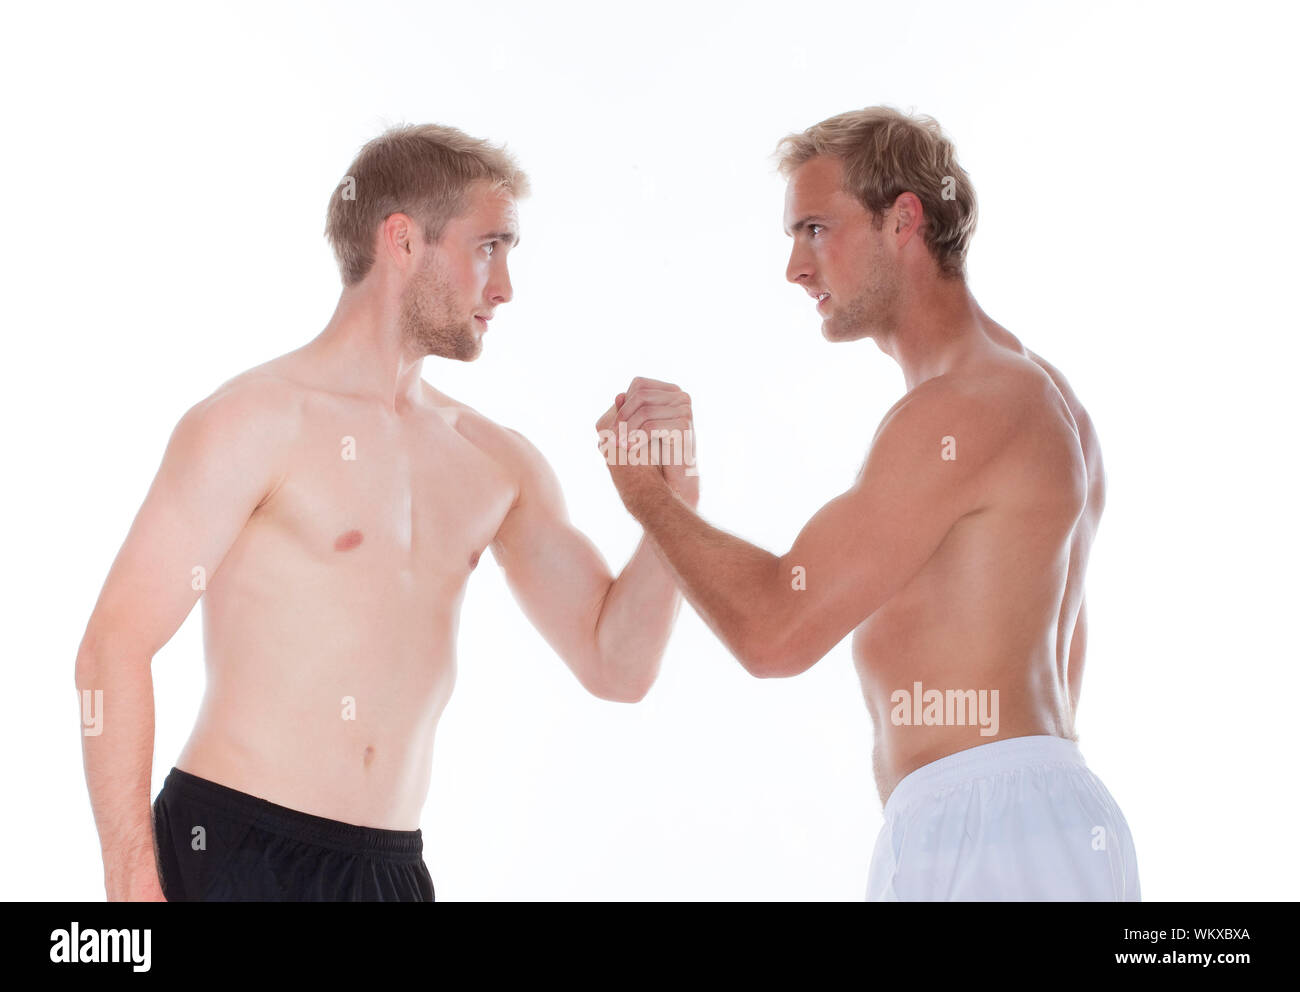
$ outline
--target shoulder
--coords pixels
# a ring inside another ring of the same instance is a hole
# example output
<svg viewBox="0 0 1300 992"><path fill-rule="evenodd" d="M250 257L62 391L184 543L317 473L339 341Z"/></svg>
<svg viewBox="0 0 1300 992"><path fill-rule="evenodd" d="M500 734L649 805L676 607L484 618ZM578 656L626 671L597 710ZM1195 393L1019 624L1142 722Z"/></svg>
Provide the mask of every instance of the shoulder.
<svg viewBox="0 0 1300 992"><path fill-rule="evenodd" d="M1025 511L1050 510L1072 520L1087 502L1089 475L1079 427L1069 399L1056 380L1060 373L1036 361L1029 352L996 362L987 375L973 375L967 385L983 394L985 402L998 409L1003 432L999 436L1000 449L988 478L987 499Z"/></svg>
<svg viewBox="0 0 1300 992"><path fill-rule="evenodd" d="M267 366L258 366L227 380L206 397L189 408L177 424L175 436L197 442L226 445L237 444L265 446L292 439L299 429L310 390L269 370Z"/></svg>
<svg viewBox="0 0 1300 992"><path fill-rule="evenodd" d="M525 447L532 448L520 433L502 425L468 404L453 398L422 381L424 395L431 408L439 413L448 424L470 443L495 459L515 459Z"/></svg>
<svg viewBox="0 0 1300 992"><path fill-rule="evenodd" d="M539 449L520 431L497 422L469 405L435 390L426 383L426 396L464 438L499 465L521 486L539 482L549 484L555 479L551 468Z"/></svg>
<svg viewBox="0 0 1300 992"><path fill-rule="evenodd" d="M917 449L938 451L942 447L961 450L968 466L974 461L985 461L1006 447L1034 418L1041 390L1024 370L1002 366L946 374L929 379L910 391L890 409L881 422L873 448L896 453Z"/></svg>
<svg viewBox="0 0 1300 992"><path fill-rule="evenodd" d="M251 370L229 380L187 410L177 422L168 441L158 475L181 499L238 501L241 493L265 498L279 486L303 421L301 391L290 384Z"/></svg>
<svg viewBox="0 0 1300 992"><path fill-rule="evenodd" d="M876 434L865 471L877 477L907 479L906 490L937 488L956 497L973 499L982 504L1014 493L1030 500L1048 482L1056 489L1063 480L1071 492L1083 475L1081 450L1067 408L1045 372L1026 359L985 364L935 377L914 388L888 412Z"/></svg>
<svg viewBox="0 0 1300 992"><path fill-rule="evenodd" d="M1069 411L1075 427L1079 445L1082 450L1087 469L1090 498L1098 507L1098 514L1105 498L1105 476L1099 437L1092 418L1062 372L1039 355L1029 351L1027 356L1048 375Z"/></svg>

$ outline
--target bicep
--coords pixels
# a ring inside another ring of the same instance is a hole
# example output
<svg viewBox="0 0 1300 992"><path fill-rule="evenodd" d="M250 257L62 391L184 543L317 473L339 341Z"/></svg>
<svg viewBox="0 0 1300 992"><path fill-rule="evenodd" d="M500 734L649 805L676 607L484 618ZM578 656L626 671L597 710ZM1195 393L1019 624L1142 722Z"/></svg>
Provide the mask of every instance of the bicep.
<svg viewBox="0 0 1300 992"><path fill-rule="evenodd" d="M780 580L785 583L782 640L806 668L899 591L926 563L961 516L979 509L974 485L995 448L969 409L954 410L940 403L923 403L909 409L906 405L879 431L870 453L852 488L828 503L808 522L780 562ZM951 443L954 423L967 425L956 446Z"/></svg>
<svg viewBox="0 0 1300 992"><path fill-rule="evenodd" d="M524 442L515 453L520 488L517 499L490 546L511 590L526 616L548 643L567 662L593 647L596 622L614 577L594 544L571 523L557 477L536 449Z"/></svg>
<svg viewBox="0 0 1300 992"><path fill-rule="evenodd" d="M175 633L211 580L248 519L273 485L274 468L265 431L230 406L206 401L187 412L174 429L153 482L112 565L88 627L88 638L109 638L151 656Z"/></svg>
<svg viewBox="0 0 1300 992"><path fill-rule="evenodd" d="M779 564L782 580L790 584L789 600L795 605L795 640L815 642L823 654L856 626L875 612L917 572L932 555L955 520L944 494L937 498L913 480L883 477L865 471L853 488L828 503L805 526Z"/></svg>

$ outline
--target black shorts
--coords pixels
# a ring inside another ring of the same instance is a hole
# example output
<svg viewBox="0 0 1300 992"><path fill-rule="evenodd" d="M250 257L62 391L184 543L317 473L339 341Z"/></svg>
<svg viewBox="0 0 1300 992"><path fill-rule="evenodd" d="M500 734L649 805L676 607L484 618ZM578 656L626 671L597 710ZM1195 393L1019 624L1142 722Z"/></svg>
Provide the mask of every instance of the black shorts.
<svg viewBox="0 0 1300 992"><path fill-rule="evenodd" d="M163 892L168 901L435 901L433 882L422 857L421 831L388 830L350 824L290 809L173 768L154 802L153 813L158 869Z"/></svg>

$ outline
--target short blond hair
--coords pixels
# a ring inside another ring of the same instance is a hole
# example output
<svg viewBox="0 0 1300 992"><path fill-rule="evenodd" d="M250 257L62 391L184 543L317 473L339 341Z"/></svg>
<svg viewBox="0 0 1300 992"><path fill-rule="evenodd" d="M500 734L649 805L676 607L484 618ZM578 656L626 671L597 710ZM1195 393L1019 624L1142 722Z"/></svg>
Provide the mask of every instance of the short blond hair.
<svg viewBox="0 0 1300 992"><path fill-rule="evenodd" d="M883 215L902 192L911 192L922 202L925 220L922 236L942 275L953 278L964 277L966 253L977 222L977 201L969 176L956 160L955 149L932 116L909 116L891 107L877 106L839 114L781 140L777 145L778 169L787 180L798 167L816 156L830 156L843 161L845 192L857 198L872 215L877 230L883 223Z"/></svg>
<svg viewBox="0 0 1300 992"><path fill-rule="evenodd" d="M393 213L406 213L421 224L426 242L440 240L448 222L465 210L468 188L477 181L487 181L519 198L529 195L529 180L506 150L470 136L453 127L434 124L394 126L363 146L330 198L325 233L333 249L345 287L362 280L374 264L374 239L377 226Z"/></svg>

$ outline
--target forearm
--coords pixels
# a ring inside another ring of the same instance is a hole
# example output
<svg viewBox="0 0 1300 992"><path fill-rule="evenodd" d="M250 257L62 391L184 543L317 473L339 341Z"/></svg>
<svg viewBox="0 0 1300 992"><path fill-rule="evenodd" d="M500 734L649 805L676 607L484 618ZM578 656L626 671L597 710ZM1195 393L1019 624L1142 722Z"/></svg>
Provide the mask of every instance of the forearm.
<svg viewBox="0 0 1300 992"><path fill-rule="evenodd" d="M645 489L628 505L629 511L641 522L687 599L717 636L747 669L758 675L755 658L769 635L767 627L777 618L780 558L709 524L665 486Z"/></svg>
<svg viewBox="0 0 1300 992"><path fill-rule="evenodd" d="M612 584L597 622L596 639L598 655L606 680L619 697L635 701L643 697L655 680L682 599L670 572L647 535L643 537L629 562Z"/></svg>
<svg viewBox="0 0 1300 992"><path fill-rule="evenodd" d="M82 722L83 757L87 784L102 850L106 893L110 901L160 897L150 799L155 706L149 657L128 657L119 652L83 647L76 662L76 682Z"/></svg>

